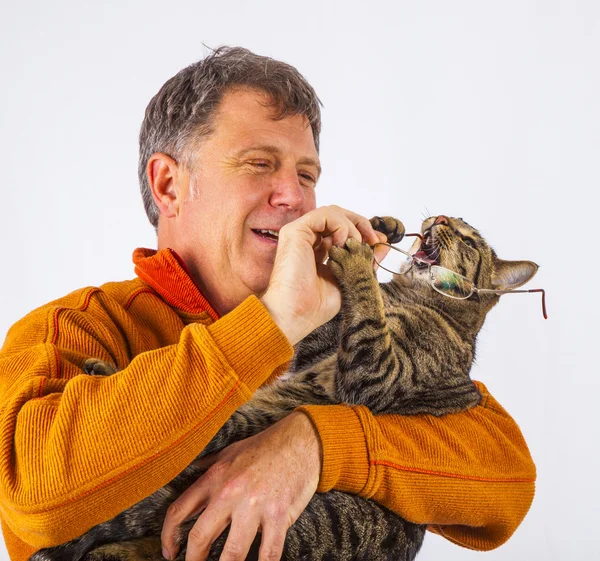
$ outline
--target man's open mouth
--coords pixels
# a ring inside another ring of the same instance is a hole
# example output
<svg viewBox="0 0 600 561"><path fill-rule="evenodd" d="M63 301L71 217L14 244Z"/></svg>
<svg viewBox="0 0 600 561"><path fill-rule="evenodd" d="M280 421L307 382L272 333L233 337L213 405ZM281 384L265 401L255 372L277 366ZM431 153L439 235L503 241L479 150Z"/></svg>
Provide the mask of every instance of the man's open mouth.
<svg viewBox="0 0 600 561"><path fill-rule="evenodd" d="M252 229L253 232L259 236L265 239L271 240L276 242L278 241L279 233L278 231L265 229Z"/></svg>
<svg viewBox="0 0 600 561"><path fill-rule="evenodd" d="M427 268L427 264L434 265L439 265L439 260L441 252L440 246L432 239L431 230L428 230L423 234L424 238L419 249L413 256L415 258L414 265L417 269L423 269Z"/></svg>

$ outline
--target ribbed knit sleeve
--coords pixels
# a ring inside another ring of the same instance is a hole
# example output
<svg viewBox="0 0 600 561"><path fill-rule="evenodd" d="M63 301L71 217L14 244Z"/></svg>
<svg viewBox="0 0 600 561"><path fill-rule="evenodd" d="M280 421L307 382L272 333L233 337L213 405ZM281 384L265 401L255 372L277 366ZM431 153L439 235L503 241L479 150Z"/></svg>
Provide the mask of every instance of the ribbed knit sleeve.
<svg viewBox="0 0 600 561"><path fill-rule="evenodd" d="M175 313L145 288L131 310L116 302L99 289L82 290L30 314L11 329L0 354L0 513L4 523L18 538L37 548L56 545L79 536L97 523L110 518L163 486L193 460L227 419L282 364L290 359L293 349L260 302L252 296L222 319L181 325ZM82 375L83 362L92 356L113 363L121 371L109 377ZM138 314L144 312L144 322L135 321L134 308ZM142 325L154 322L158 327L145 330Z"/></svg>
<svg viewBox="0 0 600 561"><path fill-rule="evenodd" d="M492 549L504 543L514 532L527 513L534 495L535 467L517 424L489 393L483 384L477 383L485 398L480 405L467 411L437 418L429 415L411 416L388 415L374 416L365 407L335 406L306 406L297 408L309 415L320 435L323 446L323 468L318 491L325 492L333 488L375 500L410 521L429 525L429 529L464 547L480 550Z"/></svg>

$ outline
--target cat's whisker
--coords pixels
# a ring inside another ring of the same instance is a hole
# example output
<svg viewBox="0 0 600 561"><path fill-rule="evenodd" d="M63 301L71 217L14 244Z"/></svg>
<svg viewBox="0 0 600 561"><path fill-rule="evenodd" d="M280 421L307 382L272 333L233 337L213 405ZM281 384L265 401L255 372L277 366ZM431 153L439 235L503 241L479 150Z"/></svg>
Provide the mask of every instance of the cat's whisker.
<svg viewBox="0 0 600 561"><path fill-rule="evenodd" d="M434 248L432 252L431 253L431 258L437 260L438 258L441 254L441 247L438 245L440 244L434 244Z"/></svg>
<svg viewBox="0 0 600 561"><path fill-rule="evenodd" d="M434 260L437 261L441 254L441 248L437 241L433 241L433 248L429 254L429 257Z"/></svg>

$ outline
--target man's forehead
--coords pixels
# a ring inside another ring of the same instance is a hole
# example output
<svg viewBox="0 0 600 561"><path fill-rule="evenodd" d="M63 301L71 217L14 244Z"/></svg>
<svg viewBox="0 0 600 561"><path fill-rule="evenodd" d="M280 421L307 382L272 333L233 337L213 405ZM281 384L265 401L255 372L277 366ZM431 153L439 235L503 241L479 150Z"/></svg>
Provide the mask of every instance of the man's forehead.
<svg viewBox="0 0 600 561"><path fill-rule="evenodd" d="M268 93L261 90L249 88L236 88L227 90L223 95L216 112L217 118L227 118L233 116L238 117L271 119L281 112L279 107L274 103L272 98Z"/></svg>
<svg viewBox="0 0 600 561"><path fill-rule="evenodd" d="M269 95L262 91L245 88L226 92L216 112L212 132L226 144L235 143L234 152L250 151L261 148L275 154L282 154L292 148L303 160L320 168L317 150L315 146L313 132L307 117L301 114L293 114L282 117L280 108L272 104Z"/></svg>
<svg viewBox="0 0 600 561"><path fill-rule="evenodd" d="M228 90L223 96L215 114L215 120L230 123L244 123L250 126L254 123L283 123L300 131L305 132L309 131L312 137L312 129L308 118L305 114L295 113L284 114L282 106L274 103L270 95L262 90L244 88L242 89Z"/></svg>

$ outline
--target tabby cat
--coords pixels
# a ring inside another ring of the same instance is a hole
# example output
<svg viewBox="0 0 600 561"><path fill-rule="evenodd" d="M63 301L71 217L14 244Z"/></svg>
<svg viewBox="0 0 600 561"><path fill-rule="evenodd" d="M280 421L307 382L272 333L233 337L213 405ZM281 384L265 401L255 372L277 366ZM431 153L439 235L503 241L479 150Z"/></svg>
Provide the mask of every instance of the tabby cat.
<svg viewBox="0 0 600 561"><path fill-rule="evenodd" d="M292 412L298 405L343 403L367 406L374 414L429 414L438 416L464 410L478 404L482 396L468 375L474 355L476 337L488 312L500 298L494 294L476 294L465 300L454 300L434 291L429 281L428 265L437 264L457 272L473 281L477 287L497 290L514 288L527 282L538 269L532 261L501 261L479 233L461 219L441 216L426 219L422 226L423 241L415 242L418 260L408 274L395 276L391 282L379 285L373 270L373 254L370 247L350 238L344 248L332 247L328 264L342 290L342 310L335 319L314 331L299 344L288 375L269 386L259 389L251 400L237 410L198 457L214 453L235 441L254 435ZM424 538L425 526L409 523L385 508L359 496L334 491L315 495L287 534L283 559L292 561L343 560L414 560ZM98 525L76 540L35 553L29 561L83 560L92 561L162 559L159 536L166 511L171 502L202 474L201 468L191 465L167 485L109 521ZM372 218L374 228L386 234L391 243L401 240L405 228L395 218ZM93 358L85 364L89 374L112 374L113 367ZM186 536L194 523L194 518L181 527L181 550L177 559L184 561ZM227 535L227 530L213 545L209 559L218 560ZM258 535L247 558L257 559L260 539Z"/></svg>

